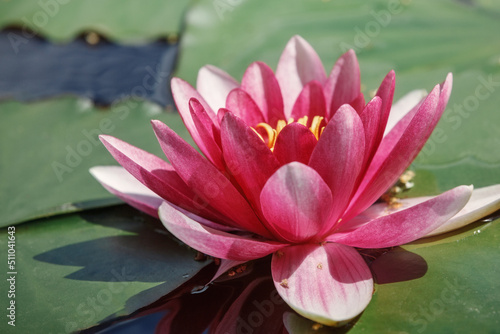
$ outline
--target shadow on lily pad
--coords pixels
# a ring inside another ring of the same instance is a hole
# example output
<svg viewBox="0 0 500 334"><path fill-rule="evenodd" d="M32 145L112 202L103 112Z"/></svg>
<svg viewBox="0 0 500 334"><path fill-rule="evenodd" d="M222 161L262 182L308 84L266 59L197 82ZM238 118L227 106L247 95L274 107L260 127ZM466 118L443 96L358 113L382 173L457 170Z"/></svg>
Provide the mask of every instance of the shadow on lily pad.
<svg viewBox="0 0 500 334"><path fill-rule="evenodd" d="M194 260L195 252L174 240L164 229L160 222L127 206L119 206L106 210L90 210L79 215L88 222L117 230L117 235L104 237L76 243L57 248L35 256L35 260L57 265L81 267L82 268L66 276L69 279L87 281L116 282L163 282L180 277L183 282L192 274L193 265L200 267Z"/></svg>
<svg viewBox="0 0 500 334"><path fill-rule="evenodd" d="M399 247L397 247L382 255L374 260L371 265L370 268L374 276L375 282L378 284L386 284L407 281L417 279L423 277L426 273L428 269L428 265L424 258L414 253L407 251Z"/></svg>

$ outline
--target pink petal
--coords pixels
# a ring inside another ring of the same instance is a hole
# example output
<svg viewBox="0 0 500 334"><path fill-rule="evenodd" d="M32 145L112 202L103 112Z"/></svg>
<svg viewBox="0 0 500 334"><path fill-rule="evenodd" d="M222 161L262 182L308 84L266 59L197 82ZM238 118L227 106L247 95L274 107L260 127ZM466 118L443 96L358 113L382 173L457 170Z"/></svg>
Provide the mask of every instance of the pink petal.
<svg viewBox="0 0 500 334"><path fill-rule="evenodd" d="M384 134L384 136L392 130L396 124L408 114L414 107L419 105L427 95L427 91L423 90L413 90L405 95L392 105L392 106L387 123Z"/></svg>
<svg viewBox="0 0 500 334"><path fill-rule="evenodd" d="M298 123L291 123L283 128L277 137L273 153L280 163L283 165L290 162L297 161L306 164L308 164L311 155L318 141L312 132L306 127Z"/></svg>
<svg viewBox="0 0 500 334"><path fill-rule="evenodd" d="M404 210L400 211L372 220L352 231L341 233L333 233L327 240L355 247L368 248L381 248L398 246L415 240L420 238L439 227L464 208L472 194L472 186L459 186L429 200Z"/></svg>
<svg viewBox="0 0 500 334"><path fill-rule="evenodd" d="M414 129L415 124L423 124L423 129L420 134L423 138L419 150L421 149L431 134L438 122L443 112L451 92L452 80L451 74L449 74L443 84L435 87L431 93L439 91L439 97L435 110L423 108L422 106L428 103L429 95L423 100L417 103L415 107L411 109L395 124L390 132L386 134L377 153L377 160L372 168L373 169L381 164L394 149L398 143L410 130ZM430 124L425 129L425 120ZM436 97L430 97L433 99Z"/></svg>
<svg viewBox="0 0 500 334"><path fill-rule="evenodd" d="M381 149L377 153L379 161L384 159L391 151L401 139L407 130L408 126L414 120L416 114L421 112L421 107L427 99L425 99L419 103L405 115L401 119L384 138L384 145L381 145ZM440 119L448 101L451 93L452 83L452 76L450 72L443 84L439 85L439 97L438 104L433 114L434 115L427 115L430 123L427 130L423 134L424 139L419 149L421 149L431 134ZM435 89L437 89L436 85Z"/></svg>
<svg viewBox="0 0 500 334"><path fill-rule="evenodd" d="M122 167L116 166L95 166L90 169L90 173L111 193L137 209L157 218L158 218L158 209L164 200L164 199L159 196L141 183Z"/></svg>
<svg viewBox="0 0 500 334"><path fill-rule="evenodd" d="M130 205L154 217L158 218L158 209L165 200L146 187L136 179L122 167L116 166L95 166L90 169L90 173L109 191ZM233 231L236 229L213 222L186 210L169 202L169 205L187 216L203 225L225 231Z"/></svg>
<svg viewBox="0 0 500 334"><path fill-rule="evenodd" d="M228 109L224 108L220 108L217 113L217 117L219 124L221 123L223 118L226 113L231 112Z"/></svg>
<svg viewBox="0 0 500 334"><path fill-rule="evenodd" d="M235 88L237 89L232 90L227 97L226 104L227 108L235 115L242 119L248 126L254 127L258 124L266 121L259 108L249 94L239 88Z"/></svg>
<svg viewBox="0 0 500 334"><path fill-rule="evenodd" d="M463 209L445 223L432 232L428 233L425 237L445 233L460 228L478 220L500 209L500 185L495 185L473 190L471 198ZM337 232L344 232L352 230L377 218L398 212L432 199L432 196L408 198L398 200L399 205L395 208L389 206L385 203L374 204L357 216L339 226Z"/></svg>
<svg viewBox="0 0 500 334"><path fill-rule="evenodd" d="M366 307L371 300L373 289L373 282L370 270L358 252L350 247L334 243L327 243L323 245L309 244L287 247L273 255L271 268L275 286L278 292L288 305L301 315L314 321L327 325L341 325L360 314Z"/></svg>
<svg viewBox="0 0 500 334"><path fill-rule="evenodd" d="M220 224L202 217L195 214L174 204L170 203L172 202L164 201L166 202L175 209L188 217L193 220L201 224L201 225L216 229L221 231L228 232L241 232L241 229L236 228L231 226L225 225Z"/></svg>
<svg viewBox="0 0 500 334"><path fill-rule="evenodd" d="M354 50L349 50L338 59L333 68L326 82L324 87L329 117L332 117L339 107L344 104L348 104L360 95L360 75L359 66Z"/></svg>
<svg viewBox="0 0 500 334"><path fill-rule="evenodd" d="M119 163L132 175L139 181L158 195L163 198L175 204L204 216L215 218L220 216L213 212L211 208L207 206L202 207L195 202L196 196L180 177L171 165L158 157L111 136L102 135L99 137L108 150Z"/></svg>
<svg viewBox="0 0 500 334"><path fill-rule="evenodd" d="M235 116L231 113L227 113L224 117L221 124L221 138L223 151L223 155L229 171L241 187L246 196L253 205L254 208L260 208L260 194L263 187L268 178L278 169L280 165L278 161L267 146L251 128L246 125L243 121Z"/></svg>
<svg viewBox="0 0 500 334"><path fill-rule="evenodd" d="M283 166L274 173L269 179L262 190L261 197L262 212L267 220L282 237L292 243L305 241L317 235L323 228L330 214L330 209L332 202L332 196L330 190L319 174L311 168L298 162L293 162Z"/></svg>
<svg viewBox="0 0 500 334"><path fill-rule="evenodd" d="M394 93L395 87L395 73L392 69L386 76L383 80L377 91L376 96L380 97L382 101L382 109L380 114L379 125L380 123L379 130L374 141L376 142L375 148L377 148L379 144L383 137L388 118L390 113L393 100Z"/></svg>
<svg viewBox="0 0 500 334"><path fill-rule="evenodd" d="M173 78L171 81L171 87L173 96L180 115L186 127L197 146L204 152L208 151L203 140L199 134L191 114L189 102L194 97L203 107L214 124L219 124L216 115L205 100L203 98L190 84L183 80L178 78Z"/></svg>
<svg viewBox="0 0 500 334"><path fill-rule="evenodd" d="M349 105L342 105L335 114L326 127L313 152L310 159L309 166L316 170L322 177L331 189L333 197L332 210L332 219L334 224L338 220L347 206L358 180L359 174L362 168L365 145L365 137L363 125L356 111Z"/></svg>
<svg viewBox="0 0 500 334"><path fill-rule="evenodd" d="M162 148L168 158L179 175L184 181L201 199L227 217L237 225L233 225L239 228L266 236L270 235L269 234L254 213L252 209L245 199L224 175L198 153L193 147L188 144L166 125L159 121L152 121L153 127Z"/></svg>
<svg viewBox="0 0 500 334"><path fill-rule="evenodd" d="M448 74L444 82L440 84L440 96L436 114L435 115L434 119L433 128L436 126L440 119L444 111L449 100L450 95L451 95L453 79L452 73L448 73Z"/></svg>
<svg viewBox="0 0 500 334"><path fill-rule="evenodd" d="M349 103L358 113L358 114L362 112L365 107L366 103L365 101L364 94L363 93L359 93L359 95L353 100Z"/></svg>
<svg viewBox="0 0 500 334"><path fill-rule="evenodd" d="M312 81L307 83L299 94L291 111L291 117L296 121L304 116L308 116L310 120L315 116L326 117L326 103L323 91L322 85L317 81Z"/></svg>
<svg viewBox="0 0 500 334"><path fill-rule="evenodd" d="M196 87L198 92L203 96L206 102L210 105L211 109L215 111L222 107L225 107L226 98L230 91L239 86L239 83L227 73L221 69L211 65L206 65L199 70L198 74Z"/></svg>
<svg viewBox="0 0 500 334"><path fill-rule="evenodd" d="M414 205L409 205L403 204L399 207L396 208L390 207L387 203L383 202L374 204L367 209L362 212L355 217L349 220L344 220L338 224L335 230L335 233L349 232L375 219L409 208ZM429 196L426 200L431 198ZM420 201L419 203L424 202Z"/></svg>
<svg viewBox="0 0 500 334"><path fill-rule="evenodd" d="M444 233L460 228L487 216L500 209L500 185L496 185L475 189L472 193L472 195L469 201L463 209L445 223L436 229L426 235L426 237Z"/></svg>
<svg viewBox="0 0 500 334"><path fill-rule="evenodd" d="M415 115L401 134L399 138L392 136L393 131L385 137L381 143L370 164L362 182L358 188L356 194L351 202L351 206L346 214L345 219L350 219L367 208L373 203L390 187L394 184L399 177L415 158L425 143L433 129L431 126L434 122L433 120L439 100L439 88L437 85L421 105ZM400 130L397 125L393 130ZM402 121L407 121L404 117Z"/></svg>
<svg viewBox="0 0 500 334"><path fill-rule="evenodd" d="M242 79L241 88L247 92L252 98L260 109L267 122L273 127L276 125L277 121L285 118L283 111L283 100L278 82L273 72L265 63L259 62L253 62L247 69Z"/></svg>
<svg viewBox="0 0 500 334"><path fill-rule="evenodd" d="M191 247L210 256L236 261L246 261L263 257L284 247L286 244L270 241L258 241L257 239L249 238L231 234L204 226L186 216L175 209L166 202L160 206L159 213L160 218L167 229L179 239Z"/></svg>
<svg viewBox="0 0 500 334"><path fill-rule="evenodd" d="M292 108L296 99L304 86L311 81L316 80L322 85L326 79L325 72L321 60L313 48L301 37L295 34L287 44L281 56L277 67L276 76L282 91L284 101L285 115L286 119L290 118Z"/></svg>
<svg viewBox="0 0 500 334"><path fill-rule="evenodd" d="M365 152L364 163L365 169L373 157L375 153L378 146L379 142L377 142L377 135L379 131L382 109L382 101L379 96L375 96L364 108L360 114L360 118L363 124L365 135Z"/></svg>
<svg viewBox="0 0 500 334"><path fill-rule="evenodd" d="M200 149L207 158L220 170L224 170L225 168L223 161L220 145L220 131L207 114L201 103L193 97L189 102L189 106L192 118L199 136L204 145Z"/></svg>

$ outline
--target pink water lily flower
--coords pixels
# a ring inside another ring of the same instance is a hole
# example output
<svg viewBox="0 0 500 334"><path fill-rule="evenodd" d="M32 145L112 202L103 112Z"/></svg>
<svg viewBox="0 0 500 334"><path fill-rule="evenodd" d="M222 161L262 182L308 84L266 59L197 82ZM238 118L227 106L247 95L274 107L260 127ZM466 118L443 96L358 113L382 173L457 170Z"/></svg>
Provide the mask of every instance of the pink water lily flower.
<svg viewBox="0 0 500 334"><path fill-rule="evenodd" d="M442 115L451 92L452 75L421 99L421 92L413 92L391 109L395 84L394 71L389 72L368 104L360 90L360 73L355 53L351 50L341 56L327 77L320 59L311 46L299 36L294 36L288 43L279 61L276 73L263 62L255 62L248 67L240 84L224 71L212 66L203 67L198 73L197 90L179 78L172 79L172 90L180 115L203 156L161 121L152 121L154 131L170 163L113 137L101 136L102 142L123 167L95 167L90 171L111 192L137 208L160 218L171 233L196 250L226 260L222 268L272 254L272 275L277 290L283 299L301 315L327 325L342 324L360 314L369 303L373 292L372 273L356 248L383 248L401 245L426 236L451 230L476 220L500 208L500 185L472 191L472 186L459 186L435 197L403 200L398 208L374 203L394 184L420 151Z"/></svg>

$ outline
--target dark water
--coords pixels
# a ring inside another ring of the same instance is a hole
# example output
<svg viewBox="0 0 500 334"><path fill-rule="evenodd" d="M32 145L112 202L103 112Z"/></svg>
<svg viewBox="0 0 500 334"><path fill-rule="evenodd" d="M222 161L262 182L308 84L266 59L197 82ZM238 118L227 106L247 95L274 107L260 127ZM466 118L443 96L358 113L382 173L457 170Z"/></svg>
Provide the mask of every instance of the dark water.
<svg viewBox="0 0 500 334"><path fill-rule="evenodd" d="M128 316L109 321L83 331L80 333L122 334L143 333L234 334L251 334L312 333L316 334L337 333L347 333L357 321L359 317L343 327L335 328L320 326L296 314L279 296L272 281L270 267L270 256L266 258L245 264L243 271L234 275L226 274L204 289L204 284L212 278L216 270L215 265L207 266L188 282L156 302ZM415 254L397 247L389 249L363 250L361 254L370 266L375 280L379 284L387 284L421 278L427 271L427 264L423 258Z"/></svg>
<svg viewBox="0 0 500 334"><path fill-rule="evenodd" d="M12 98L18 100L27 101L69 94L91 98L97 105L109 105L128 96L136 96L159 103L163 106L172 105L172 99L170 91L170 77L176 61L178 46L162 41L140 46L128 46L112 44L101 37L96 44L90 45L83 36L67 44L54 44L19 29L8 29L0 32L0 99Z"/></svg>
<svg viewBox="0 0 500 334"><path fill-rule="evenodd" d="M283 321L283 314L292 311L278 295L271 278L270 267L270 257L245 266L242 272L232 277L225 275L204 289L203 285L212 278L216 268L213 264L207 267L185 284L153 304L146 307L129 316L113 320L83 331L80 333L122 333L221 333L286 333Z"/></svg>

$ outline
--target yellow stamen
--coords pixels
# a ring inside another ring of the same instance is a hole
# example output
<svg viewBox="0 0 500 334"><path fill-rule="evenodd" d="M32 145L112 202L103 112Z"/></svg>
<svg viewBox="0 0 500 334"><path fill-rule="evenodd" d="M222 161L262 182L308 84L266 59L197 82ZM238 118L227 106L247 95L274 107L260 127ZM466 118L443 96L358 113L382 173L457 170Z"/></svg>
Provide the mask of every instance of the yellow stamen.
<svg viewBox="0 0 500 334"><path fill-rule="evenodd" d="M279 120L276 125L274 129L267 123L258 123L255 128L252 128L259 136L262 141L266 143L270 150L273 152L277 137L282 130L288 125L295 122L294 118L289 118L288 121L283 120ZM312 120L309 128L316 138L319 139L323 132L325 125L324 117L318 116L314 116ZM296 123L303 125L307 127L309 120L308 116L303 116L296 121Z"/></svg>
<svg viewBox="0 0 500 334"><path fill-rule="evenodd" d="M273 129L269 124L265 123L259 123L258 125L257 123L256 129L262 129L266 132L268 140L267 144L269 148L273 148L274 146L276 134L276 130ZM265 143L265 141L264 138L261 135L261 137Z"/></svg>
<svg viewBox="0 0 500 334"><path fill-rule="evenodd" d="M299 119L298 119L297 123L301 124L305 126L307 126L308 118L308 116L305 116L303 117Z"/></svg>
<svg viewBox="0 0 500 334"><path fill-rule="evenodd" d="M284 120L279 120L277 123L276 130L276 131L278 135L281 131L287 124Z"/></svg>
<svg viewBox="0 0 500 334"><path fill-rule="evenodd" d="M319 116L315 116L312 121L311 124L310 128L311 132L315 135L316 139L320 139L319 138L322 133L324 129L324 125L323 127L320 127L324 119L323 117Z"/></svg>

